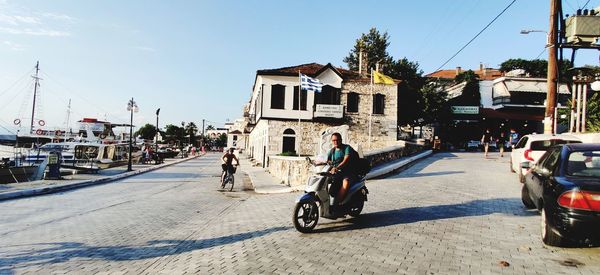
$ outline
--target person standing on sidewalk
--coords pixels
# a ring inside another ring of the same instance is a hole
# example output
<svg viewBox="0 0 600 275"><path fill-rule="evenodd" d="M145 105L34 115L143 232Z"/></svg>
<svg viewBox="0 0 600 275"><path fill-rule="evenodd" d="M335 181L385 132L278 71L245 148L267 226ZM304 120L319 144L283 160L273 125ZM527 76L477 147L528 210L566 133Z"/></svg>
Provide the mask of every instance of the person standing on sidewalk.
<svg viewBox="0 0 600 275"><path fill-rule="evenodd" d="M492 140L492 136L489 128L488 128L484 131L481 141L482 145L483 143L484 151L484 156L486 159L488 155L489 145L489 144Z"/></svg>

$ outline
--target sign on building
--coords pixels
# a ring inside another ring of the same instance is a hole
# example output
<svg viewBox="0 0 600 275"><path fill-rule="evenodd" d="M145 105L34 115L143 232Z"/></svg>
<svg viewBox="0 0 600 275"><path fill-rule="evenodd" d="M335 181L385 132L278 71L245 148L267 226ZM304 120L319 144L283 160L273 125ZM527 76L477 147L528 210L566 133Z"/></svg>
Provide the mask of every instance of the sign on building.
<svg viewBox="0 0 600 275"><path fill-rule="evenodd" d="M316 104L316 109L314 113L314 117L323 117L338 118L342 118L343 116L343 105L336 105Z"/></svg>
<svg viewBox="0 0 600 275"><path fill-rule="evenodd" d="M451 106L452 113L455 114L479 114L479 107L477 106Z"/></svg>

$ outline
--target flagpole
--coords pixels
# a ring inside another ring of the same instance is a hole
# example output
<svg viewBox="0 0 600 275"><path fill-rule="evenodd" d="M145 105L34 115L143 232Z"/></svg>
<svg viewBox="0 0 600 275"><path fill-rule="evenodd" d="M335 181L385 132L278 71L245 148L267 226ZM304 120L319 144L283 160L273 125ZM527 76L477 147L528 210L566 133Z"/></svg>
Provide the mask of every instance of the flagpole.
<svg viewBox="0 0 600 275"><path fill-rule="evenodd" d="M299 75L299 91L298 89L299 94L298 111L299 111L298 126L298 132L299 132L298 136L300 139L298 143L299 145L302 144L301 131L301 114L302 116L301 109L301 97L302 83L301 74L300 70L298 71ZM299 149L297 153L299 157L300 155L300 148L297 149Z"/></svg>
<svg viewBox="0 0 600 275"><path fill-rule="evenodd" d="M301 74L300 70L298 71L299 75L299 100L298 104L299 118L299 125L300 127L301 119L301 93L302 87Z"/></svg>
<svg viewBox="0 0 600 275"><path fill-rule="evenodd" d="M368 146L370 150L371 148L371 144L372 126L372 122L373 104L373 70L371 67L371 74L370 89L371 105L371 109L369 117L368 137Z"/></svg>

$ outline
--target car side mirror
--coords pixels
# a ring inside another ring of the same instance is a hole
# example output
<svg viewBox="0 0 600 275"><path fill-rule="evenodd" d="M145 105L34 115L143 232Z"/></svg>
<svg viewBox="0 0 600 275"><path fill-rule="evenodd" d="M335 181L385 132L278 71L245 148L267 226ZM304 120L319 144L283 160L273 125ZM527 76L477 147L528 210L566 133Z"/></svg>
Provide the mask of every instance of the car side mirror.
<svg viewBox="0 0 600 275"><path fill-rule="evenodd" d="M530 162L522 162L520 165L521 168L524 169L530 169L531 167L531 166Z"/></svg>

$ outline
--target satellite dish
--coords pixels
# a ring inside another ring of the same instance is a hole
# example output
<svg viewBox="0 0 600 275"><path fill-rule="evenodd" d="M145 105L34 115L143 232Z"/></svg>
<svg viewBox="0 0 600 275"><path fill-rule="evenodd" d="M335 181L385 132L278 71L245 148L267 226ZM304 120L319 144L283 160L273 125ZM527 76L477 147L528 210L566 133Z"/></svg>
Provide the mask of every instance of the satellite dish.
<svg viewBox="0 0 600 275"><path fill-rule="evenodd" d="M597 80L597 81L592 82L591 85L591 89L595 91L600 91L600 81Z"/></svg>

